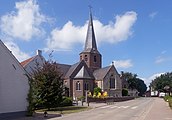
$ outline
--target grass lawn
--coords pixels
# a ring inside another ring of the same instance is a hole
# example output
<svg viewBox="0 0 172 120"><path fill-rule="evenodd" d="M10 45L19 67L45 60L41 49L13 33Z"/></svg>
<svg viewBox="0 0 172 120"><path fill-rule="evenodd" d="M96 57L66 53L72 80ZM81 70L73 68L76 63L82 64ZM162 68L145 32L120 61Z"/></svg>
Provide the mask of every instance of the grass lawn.
<svg viewBox="0 0 172 120"><path fill-rule="evenodd" d="M34 111L37 113L44 113L42 112L47 111L48 114L67 114L79 112L88 110L92 109L90 107L86 107L76 106L68 106L64 107L52 108L50 110L44 109Z"/></svg>

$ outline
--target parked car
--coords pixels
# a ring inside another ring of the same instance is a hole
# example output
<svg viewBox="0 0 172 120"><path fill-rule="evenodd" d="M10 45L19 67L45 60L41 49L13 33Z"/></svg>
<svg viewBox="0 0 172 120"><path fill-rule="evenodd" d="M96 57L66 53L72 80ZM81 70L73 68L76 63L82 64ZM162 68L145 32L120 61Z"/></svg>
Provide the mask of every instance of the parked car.
<svg viewBox="0 0 172 120"><path fill-rule="evenodd" d="M160 96L161 98L165 96L165 93L164 92L160 92L159 94L159 98Z"/></svg>

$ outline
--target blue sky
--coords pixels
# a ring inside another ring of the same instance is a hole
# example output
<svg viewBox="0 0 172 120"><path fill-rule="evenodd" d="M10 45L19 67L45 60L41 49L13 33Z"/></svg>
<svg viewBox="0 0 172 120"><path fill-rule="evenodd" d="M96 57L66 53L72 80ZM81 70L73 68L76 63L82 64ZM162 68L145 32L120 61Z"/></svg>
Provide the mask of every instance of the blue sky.
<svg viewBox="0 0 172 120"><path fill-rule="evenodd" d="M107 0L83 0L85 1L79 0L10 0L6 1L0 0L0 38L20 61L22 61L30 57L35 55L35 51L39 49L43 50L43 54L47 59L49 54L53 49L53 59L60 63L73 64L79 61L79 53L82 51L85 40L89 12L88 5L92 5L92 10L94 21L94 27L99 51L100 51L103 57L103 66L110 65L113 60L118 71L126 71L136 73L140 78L144 79L147 84L156 76L162 73L172 71L172 33L171 35L172 27L172 0L166 0L165 1L159 0Z"/></svg>

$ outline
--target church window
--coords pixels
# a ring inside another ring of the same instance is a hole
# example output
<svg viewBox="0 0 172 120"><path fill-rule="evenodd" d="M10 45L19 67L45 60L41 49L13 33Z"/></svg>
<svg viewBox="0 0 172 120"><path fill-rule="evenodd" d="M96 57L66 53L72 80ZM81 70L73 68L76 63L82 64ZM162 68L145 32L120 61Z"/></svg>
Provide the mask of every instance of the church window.
<svg viewBox="0 0 172 120"><path fill-rule="evenodd" d="M86 54L84 59L85 59L86 62L88 59Z"/></svg>
<svg viewBox="0 0 172 120"><path fill-rule="evenodd" d="M81 87L80 89L81 85L79 81L77 81L76 84L76 90L81 90Z"/></svg>
<svg viewBox="0 0 172 120"><path fill-rule="evenodd" d="M111 89L115 88L115 78L114 80L113 76L111 76L110 81L110 88L113 88Z"/></svg>
<svg viewBox="0 0 172 120"><path fill-rule="evenodd" d="M94 56L94 62L97 62L97 58L98 57Z"/></svg>
<svg viewBox="0 0 172 120"><path fill-rule="evenodd" d="M64 85L67 86L67 81L66 82L65 80Z"/></svg>
<svg viewBox="0 0 172 120"><path fill-rule="evenodd" d="M85 90L89 90L89 85L90 84L86 83L84 85Z"/></svg>

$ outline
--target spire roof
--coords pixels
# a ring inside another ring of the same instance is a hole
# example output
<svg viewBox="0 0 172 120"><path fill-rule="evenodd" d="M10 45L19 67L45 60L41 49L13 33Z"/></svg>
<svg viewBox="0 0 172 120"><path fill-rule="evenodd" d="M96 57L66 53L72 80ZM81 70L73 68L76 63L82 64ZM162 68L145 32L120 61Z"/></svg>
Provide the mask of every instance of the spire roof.
<svg viewBox="0 0 172 120"><path fill-rule="evenodd" d="M93 23L92 15L91 8L90 9L89 18L89 22L88 26L86 39L84 51L82 52L98 52L96 42L94 30Z"/></svg>

